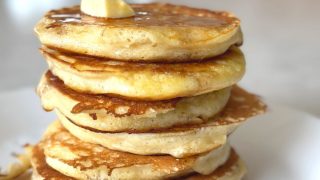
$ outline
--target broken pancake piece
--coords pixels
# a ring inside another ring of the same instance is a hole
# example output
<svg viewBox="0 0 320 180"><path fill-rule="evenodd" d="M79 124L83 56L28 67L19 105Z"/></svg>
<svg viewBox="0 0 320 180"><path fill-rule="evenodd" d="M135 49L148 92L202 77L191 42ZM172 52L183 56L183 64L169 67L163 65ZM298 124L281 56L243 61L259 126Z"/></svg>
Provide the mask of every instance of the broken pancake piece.
<svg viewBox="0 0 320 180"><path fill-rule="evenodd" d="M235 84L242 78L245 72L245 59L240 49L233 47L224 54L220 56L212 58L202 62L174 63L135 63L114 61L106 59L99 59L95 57L83 56L76 54L65 53L60 51L43 47L42 52L48 62L50 71L61 80L69 87L80 92L84 92L92 94L113 94L123 96L131 99L150 100L154 101L159 100L173 99L179 97L195 96L226 88Z"/></svg>
<svg viewBox="0 0 320 180"><path fill-rule="evenodd" d="M43 108L47 110L51 110L55 109L59 111L79 125L84 126L103 131L114 132L135 131L139 131L143 132L155 129L169 128L173 126L191 124L200 124L205 122L223 109L229 99L231 88L227 88L206 94L193 97L171 99L173 100L155 101L131 100L124 99L120 97L114 97L106 95L95 95L78 92L69 88L58 78L48 71L42 78L38 86L37 92L41 99Z"/></svg>
<svg viewBox="0 0 320 180"><path fill-rule="evenodd" d="M30 160L31 156L31 152L33 147L29 145L25 145L24 149L26 153L22 154L15 154L13 155L17 158L18 162L17 162L10 164L5 172L1 172L1 168L0 171L0 180L10 180L15 179L24 174L30 169L31 165Z"/></svg>
<svg viewBox="0 0 320 180"><path fill-rule="evenodd" d="M228 49L233 45L242 45L242 33L240 27L240 21L230 13L226 12L219 12L174 5L153 3L155 4L132 4L131 6L137 14L133 17L117 19L97 18L88 16L81 14L79 6L50 11L36 26L35 30L42 44L82 54L109 58L121 61L143 61L152 62L159 61L163 62L201 60L223 54Z"/></svg>
<svg viewBox="0 0 320 180"><path fill-rule="evenodd" d="M223 111L204 124L200 124L180 126L170 128L158 129L142 133L133 131L116 133L94 129L76 124L74 121L58 111L57 112L61 122L65 128L69 130L71 134L86 142L98 144L111 149L143 155L164 154L169 154L175 157L184 157L209 151L226 143L227 136L231 133L248 118L262 113L266 110L266 106L262 103L258 97L245 91L238 87L233 87L230 99Z"/></svg>

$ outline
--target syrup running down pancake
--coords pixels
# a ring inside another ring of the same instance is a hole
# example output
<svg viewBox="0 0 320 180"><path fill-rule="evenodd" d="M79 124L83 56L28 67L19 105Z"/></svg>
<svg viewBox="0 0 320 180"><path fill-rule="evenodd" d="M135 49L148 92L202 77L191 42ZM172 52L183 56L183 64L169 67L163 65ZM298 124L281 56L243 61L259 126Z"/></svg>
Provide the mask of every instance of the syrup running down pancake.
<svg viewBox="0 0 320 180"><path fill-rule="evenodd" d="M35 29L42 44L82 54L109 58L121 61L162 61L180 61L201 60L223 54L231 45L240 45L242 42L242 35L240 27L240 21L230 13L226 12L219 12L174 5L153 3L155 4L131 4L136 13L135 17L117 19L97 18L81 14L79 6L50 11L37 25Z"/></svg>

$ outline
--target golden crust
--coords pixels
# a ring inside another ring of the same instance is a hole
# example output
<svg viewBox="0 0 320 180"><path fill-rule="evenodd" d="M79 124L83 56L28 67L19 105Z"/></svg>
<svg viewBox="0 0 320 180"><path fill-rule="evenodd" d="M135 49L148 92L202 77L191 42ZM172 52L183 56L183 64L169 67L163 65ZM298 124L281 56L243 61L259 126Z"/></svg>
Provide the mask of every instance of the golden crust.
<svg viewBox="0 0 320 180"><path fill-rule="evenodd" d="M196 124L197 123L192 124L178 125L168 128L156 128L146 131L142 131L130 129L125 130L119 132L136 133L165 133L180 132L189 131L195 128L202 128L210 126L218 126L242 123L249 118L265 113L267 109L267 105L261 101L260 97L257 96L246 91L238 86L232 87L230 98L223 110L215 116L202 123ZM67 117L71 122L83 128L100 133L113 133L110 131L105 131L97 129L92 128L78 124L74 120Z"/></svg>
<svg viewBox="0 0 320 180"><path fill-rule="evenodd" d="M227 142L227 136L233 132L241 123L237 123L221 126L210 126L210 124L205 124L202 128L190 127L186 128L182 131L175 131L148 133L106 133L79 126L74 123L69 119L61 114L59 114L59 120L68 131L75 136L85 142L99 144L110 149L142 155L157 155L162 154L166 155L168 154L175 157L180 158L186 157L206 152L221 146Z"/></svg>
<svg viewBox="0 0 320 180"><path fill-rule="evenodd" d="M61 122L65 128L69 130L71 134L77 137L83 141L98 144L111 149L144 155L161 154L169 154L175 157L184 157L205 152L220 146L225 143L228 135L232 132L247 119L256 115L264 113L266 109L266 105L262 103L258 97L243 90L237 87L235 87L232 92L229 102L221 113L204 124L188 125L169 128L156 129L152 131L144 132L143 133L134 131L116 133L98 130L76 124L73 120L64 116L61 112L57 111Z"/></svg>
<svg viewBox="0 0 320 180"><path fill-rule="evenodd" d="M55 76L49 71L44 75L43 83L40 83L40 85L45 87L39 87L38 94L42 94L46 92L40 92L48 89L45 88L52 88L56 89L61 93L68 97L77 101L78 103L72 108L71 112L75 114L87 111L91 111L105 109L107 113L112 114L116 117L122 117L136 115L141 115L146 113L150 109L157 111L167 111L175 108L177 104L182 98L178 98L169 100L159 101L153 101L135 100L125 99L125 97L118 97L110 95L104 94L100 95L92 94L81 93L71 89L64 84L62 80ZM127 111L122 113L118 112L119 107L120 108L124 106L127 107Z"/></svg>
<svg viewBox="0 0 320 180"><path fill-rule="evenodd" d="M96 57L82 56L78 54L71 54L43 47L42 51L49 65L49 68L53 74L63 80L66 85L75 90L92 94L114 94L133 99L151 100L153 101L200 95L225 88L231 86L239 81L245 73L245 62L244 57L240 49L233 47L229 51L222 55L202 62L174 63L134 63L113 61L105 59L97 59Z"/></svg>
<svg viewBox="0 0 320 180"><path fill-rule="evenodd" d="M184 178L182 179L189 180L240 180L243 178L247 171L246 167L238 155L235 151L236 150L232 150L231 154L230 154L229 158L223 165L218 168L212 173L208 175L195 174Z"/></svg>
<svg viewBox="0 0 320 180"><path fill-rule="evenodd" d="M242 43L242 34L240 28L240 21L230 13L226 12L219 12L174 5L153 3L155 4L134 4L130 5L136 10L136 16L129 18L116 19L96 18L90 17L80 13L79 6L50 11L37 25L35 29L42 44L78 53L115 59L122 61L181 61L200 60L216 56L222 54L232 45Z"/></svg>
<svg viewBox="0 0 320 180"><path fill-rule="evenodd" d="M104 131L117 132L139 131L144 132L154 129L169 128L173 126L191 124L201 124L221 111L229 99L231 88L221 90L198 96L185 98L178 98L170 100L158 101L133 100L105 95L97 95L87 94L75 91L69 88L60 80L49 71L43 77L38 85L37 92L41 99L43 108L49 111L54 109L59 111L69 118L73 120L76 124Z"/></svg>
<svg viewBox="0 0 320 180"><path fill-rule="evenodd" d="M192 173L189 175L181 177L176 177L176 179L183 179L194 180L203 179L210 180L223 179L230 176L237 177L231 180L240 180L246 172L246 168L237 154L234 150L232 150L228 159L226 162L210 174L208 175L201 175L196 173ZM62 180L74 180L74 178L63 174L57 171L51 167L46 163L46 158L44 154L43 146L39 144L33 148L32 157L31 159L33 167L33 179L35 180L39 179Z"/></svg>
<svg viewBox="0 0 320 180"><path fill-rule="evenodd" d="M180 159L175 158L171 156L142 156L108 149L94 144L83 142L72 135L57 122L54 122L48 129L42 141L38 144L34 150L33 157L37 159L42 158L39 149L43 149L46 163L51 167L66 175L80 179L161 179L185 175L193 172L197 172L205 174L209 174L222 164L227 161L230 153L230 146L227 144L217 149L206 153ZM34 165L40 164L45 162L38 162ZM206 165L210 167L203 167Z"/></svg>
<svg viewBox="0 0 320 180"><path fill-rule="evenodd" d="M49 166L46 162L45 158L46 158L44 154L43 147L41 144L37 144L37 145L33 147L31 154L31 162L33 170L32 180L39 179L43 180L41 179L60 180L74 180L74 178L69 177L62 174Z"/></svg>

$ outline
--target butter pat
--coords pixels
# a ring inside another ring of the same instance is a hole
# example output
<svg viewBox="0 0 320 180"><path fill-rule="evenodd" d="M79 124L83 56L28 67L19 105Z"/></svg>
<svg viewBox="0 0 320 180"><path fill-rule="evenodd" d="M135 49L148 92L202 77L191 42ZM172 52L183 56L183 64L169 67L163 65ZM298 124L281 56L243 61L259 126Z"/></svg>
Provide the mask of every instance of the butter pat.
<svg viewBox="0 0 320 180"><path fill-rule="evenodd" d="M91 16L109 18L123 18L130 17L135 15L134 10L126 3L122 0L82 0L81 3L81 10L82 12Z"/></svg>

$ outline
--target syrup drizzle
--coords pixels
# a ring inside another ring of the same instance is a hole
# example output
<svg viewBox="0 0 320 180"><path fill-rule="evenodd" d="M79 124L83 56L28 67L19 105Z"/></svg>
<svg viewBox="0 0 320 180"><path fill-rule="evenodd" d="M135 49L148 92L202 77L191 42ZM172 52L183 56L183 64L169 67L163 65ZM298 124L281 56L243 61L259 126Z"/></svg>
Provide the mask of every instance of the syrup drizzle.
<svg viewBox="0 0 320 180"><path fill-rule="evenodd" d="M190 8L185 6L176 6L168 4L131 4L136 13L135 17L113 19L111 18L103 18L93 17L85 14L80 11L80 6L76 6L69 8L62 8L64 9L50 11L46 16L50 19L54 20L54 25L52 25L48 28L68 23L81 24L89 24L102 25L114 27L133 26L163 26L188 27L192 26L201 27L214 27L218 30L226 27L230 27L239 26L240 21L236 18L225 12L218 12L201 9Z"/></svg>

